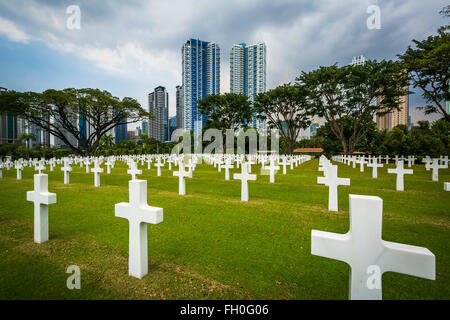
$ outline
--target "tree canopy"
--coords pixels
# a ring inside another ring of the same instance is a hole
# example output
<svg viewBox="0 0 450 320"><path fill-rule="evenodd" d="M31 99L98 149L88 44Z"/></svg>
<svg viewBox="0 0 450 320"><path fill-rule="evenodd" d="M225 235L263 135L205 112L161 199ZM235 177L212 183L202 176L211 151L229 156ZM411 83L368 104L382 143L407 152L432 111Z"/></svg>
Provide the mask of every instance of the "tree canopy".
<svg viewBox="0 0 450 320"><path fill-rule="evenodd" d="M376 114L385 114L399 108L401 98L409 93L408 86L408 78L401 65L397 62L383 60L379 62L375 60L368 60L362 65L347 65L340 68L336 65L321 67L308 73L304 72L296 79L298 84L305 87L308 100L312 105L312 110L314 114L325 119L330 125L330 129L340 141L344 153L353 153L357 144L368 128L364 124L373 119ZM353 121L350 134L346 134L345 124L349 116Z"/></svg>
<svg viewBox="0 0 450 320"><path fill-rule="evenodd" d="M436 35L431 35L426 39L421 41L415 40L411 40L416 47L409 46L404 54L398 56L404 68L409 72L413 88L420 88L427 104L421 107L426 112L424 114L439 113L448 121L450 121L450 116L447 112L445 103L450 100L450 33L449 35L450 25L439 28ZM450 10L448 5L442 12L448 16Z"/></svg>
<svg viewBox="0 0 450 320"><path fill-rule="evenodd" d="M300 130L306 128L310 125L312 116L311 109L311 105L307 99L306 88L300 85L284 84L276 88L257 95L254 104L254 110L260 119L265 119L269 128L274 129L278 129L279 133L286 143L288 152L292 154L295 142L300 134Z"/></svg>
<svg viewBox="0 0 450 320"><path fill-rule="evenodd" d="M232 129L239 128L252 118L252 112L250 102L248 101L248 97L242 94L229 93L225 93L221 95L216 94L207 96L203 99L198 101L198 107L202 112L208 116L209 120L208 127L212 127L221 130Z"/></svg>
<svg viewBox="0 0 450 320"><path fill-rule="evenodd" d="M135 99L126 97L121 100L108 92L97 89L77 89L70 88L61 90L50 89L41 93L31 92L22 93L13 91L0 95L0 112L6 111L26 120L30 123L34 124L60 139L69 147L77 153L81 154L92 155L97 148L102 137L118 125L137 122L143 118L152 116L143 109Z"/></svg>

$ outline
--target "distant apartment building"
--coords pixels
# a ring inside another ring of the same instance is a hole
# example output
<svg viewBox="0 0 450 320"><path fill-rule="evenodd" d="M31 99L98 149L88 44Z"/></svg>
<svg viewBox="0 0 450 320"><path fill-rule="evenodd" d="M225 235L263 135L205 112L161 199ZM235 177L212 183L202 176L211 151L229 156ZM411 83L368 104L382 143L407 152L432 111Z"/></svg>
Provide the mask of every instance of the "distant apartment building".
<svg viewBox="0 0 450 320"><path fill-rule="evenodd" d="M114 127L114 140L115 144L117 144L121 141L129 139L128 138L128 133L127 135L128 129L127 123L124 123ZM124 118L122 122L126 122L128 118Z"/></svg>
<svg viewBox="0 0 450 320"><path fill-rule="evenodd" d="M179 129L183 128L183 95L182 86L176 86L176 128Z"/></svg>
<svg viewBox="0 0 450 320"><path fill-rule="evenodd" d="M207 95L220 94L220 49L217 43L203 41L196 39L189 39L182 45L182 91L183 111L182 116L183 120L183 129L188 130L194 130L195 135L200 133L207 120L207 116L198 110L197 105L198 100L204 99Z"/></svg>
<svg viewBox="0 0 450 320"><path fill-rule="evenodd" d="M266 91L266 58L267 50L264 42L252 45L247 45L244 43L232 45L230 56L230 89L231 93L242 94L248 96L250 103L254 102L257 94ZM256 113L252 118L249 124L251 126L258 129L265 129L266 125L266 121L257 120Z"/></svg>
<svg viewBox="0 0 450 320"><path fill-rule="evenodd" d="M149 135L149 122L144 120L143 122L142 120L142 133L144 133L148 135Z"/></svg>
<svg viewBox="0 0 450 320"><path fill-rule="evenodd" d="M377 115L377 126L378 130L386 130L390 131L396 126L401 124L409 127L410 123L409 110L409 95L404 96L400 97L399 110L395 109L386 114L382 115ZM378 100L378 104L381 105L380 98ZM380 109L383 110L383 108Z"/></svg>
<svg viewBox="0 0 450 320"><path fill-rule="evenodd" d="M169 97L165 87L159 86L155 88L155 90L148 95L149 111L154 117L149 119L149 137L164 142L169 140L169 124L168 115Z"/></svg>
<svg viewBox="0 0 450 320"><path fill-rule="evenodd" d="M357 56L353 57L351 62L350 65L361 65L365 64L366 60L366 58L362 55Z"/></svg>

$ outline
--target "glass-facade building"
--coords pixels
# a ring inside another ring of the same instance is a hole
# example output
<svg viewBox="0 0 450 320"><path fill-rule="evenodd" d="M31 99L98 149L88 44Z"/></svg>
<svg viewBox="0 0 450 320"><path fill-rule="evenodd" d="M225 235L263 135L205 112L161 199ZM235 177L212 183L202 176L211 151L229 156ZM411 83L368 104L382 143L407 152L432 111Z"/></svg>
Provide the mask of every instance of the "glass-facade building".
<svg viewBox="0 0 450 320"><path fill-rule="evenodd" d="M197 107L197 101L202 99L211 94L220 94L220 49L217 43L203 41L196 39L191 39L182 45L182 76L183 122L183 129L188 130L194 130L194 134L200 134L202 127L206 124L207 117L200 112Z"/></svg>
<svg viewBox="0 0 450 320"><path fill-rule="evenodd" d="M231 49L230 56L230 93L243 94L249 97L249 101L253 103L258 93L266 92L266 58L267 50L264 42L252 45L246 45L246 43L235 44ZM257 119L255 114L249 124L249 125L258 129L266 129L266 122Z"/></svg>
<svg viewBox="0 0 450 320"><path fill-rule="evenodd" d="M149 137L164 142L169 140L169 122L168 115L169 97L165 87L160 86L155 88L154 92L151 92L148 96L149 107L149 111L153 116L153 118L149 119Z"/></svg>

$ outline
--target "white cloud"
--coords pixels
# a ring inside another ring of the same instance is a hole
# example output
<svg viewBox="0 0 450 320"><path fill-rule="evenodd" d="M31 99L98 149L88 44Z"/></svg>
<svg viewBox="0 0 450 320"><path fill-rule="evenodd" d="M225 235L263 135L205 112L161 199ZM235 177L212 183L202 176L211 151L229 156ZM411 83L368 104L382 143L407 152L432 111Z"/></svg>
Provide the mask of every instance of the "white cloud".
<svg viewBox="0 0 450 320"><path fill-rule="evenodd" d="M16 25L12 22L4 18L0 17L0 34L2 34L6 35L9 40L15 42L24 43L28 43L30 36L23 31L16 27Z"/></svg>

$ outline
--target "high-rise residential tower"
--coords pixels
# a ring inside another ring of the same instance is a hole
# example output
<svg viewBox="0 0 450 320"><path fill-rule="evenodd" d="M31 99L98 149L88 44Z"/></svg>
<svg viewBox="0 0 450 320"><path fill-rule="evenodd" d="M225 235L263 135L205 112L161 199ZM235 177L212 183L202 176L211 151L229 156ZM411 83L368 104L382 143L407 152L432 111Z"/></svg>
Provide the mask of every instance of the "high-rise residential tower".
<svg viewBox="0 0 450 320"><path fill-rule="evenodd" d="M410 121L409 116L409 95L404 96L400 97L399 110L395 109L386 114L382 115L377 115L377 126L378 130L386 130L391 131L396 125L402 124L408 126ZM381 99L376 100L380 106L381 104Z"/></svg>
<svg viewBox="0 0 450 320"><path fill-rule="evenodd" d="M202 99L211 94L220 94L220 49L217 43L191 39L182 45L182 77L183 125L183 129L188 130L193 130L197 134L201 133L201 129L205 124L207 117L197 110L197 101Z"/></svg>
<svg viewBox="0 0 450 320"><path fill-rule="evenodd" d="M266 56L267 50L264 42L260 42L253 45L247 45L244 43L233 45L230 55L230 89L231 93L238 93L247 95L251 103L255 102L256 95L266 91ZM264 129L265 127L265 121L261 121L256 118L256 115L254 115L250 124L253 128Z"/></svg>
<svg viewBox="0 0 450 320"><path fill-rule="evenodd" d="M182 86L176 86L176 128L178 129L182 129L183 127L183 103Z"/></svg>
<svg viewBox="0 0 450 320"><path fill-rule="evenodd" d="M149 112L153 115L153 119L149 119L149 137L154 138L162 142L169 141L169 130L168 107L169 103L168 101L169 97L165 87L157 86L154 91L148 95L149 108Z"/></svg>

